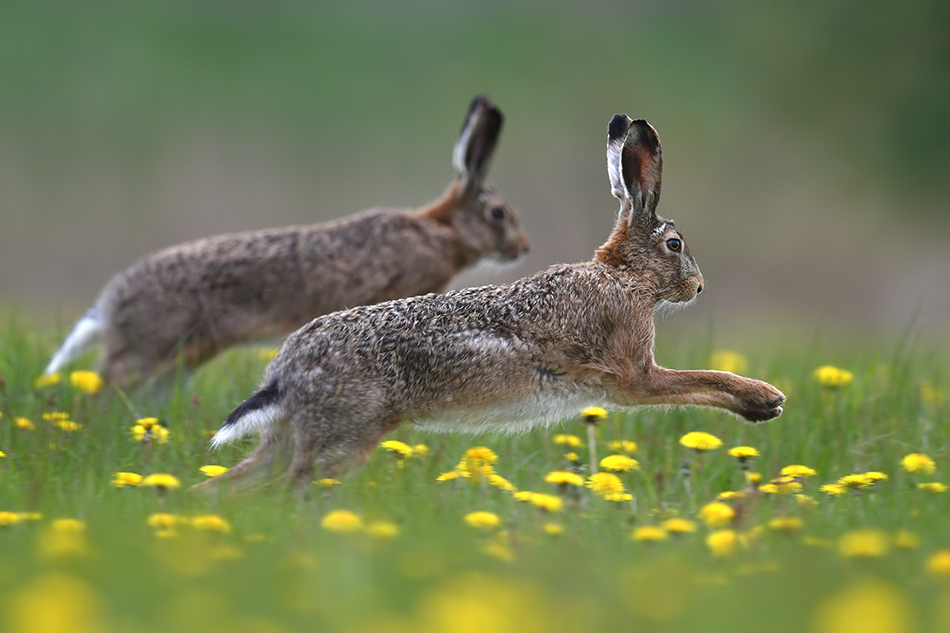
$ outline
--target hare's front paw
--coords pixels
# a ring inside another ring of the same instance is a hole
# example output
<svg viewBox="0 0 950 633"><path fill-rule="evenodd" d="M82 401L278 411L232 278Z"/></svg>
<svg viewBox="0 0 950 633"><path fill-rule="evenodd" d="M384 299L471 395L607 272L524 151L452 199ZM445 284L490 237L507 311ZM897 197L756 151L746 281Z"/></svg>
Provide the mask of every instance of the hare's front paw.
<svg viewBox="0 0 950 633"><path fill-rule="evenodd" d="M756 381L753 389L743 395L741 402L741 408L738 412L741 417L751 422L760 422L770 420L781 415L785 401L785 395L770 384Z"/></svg>

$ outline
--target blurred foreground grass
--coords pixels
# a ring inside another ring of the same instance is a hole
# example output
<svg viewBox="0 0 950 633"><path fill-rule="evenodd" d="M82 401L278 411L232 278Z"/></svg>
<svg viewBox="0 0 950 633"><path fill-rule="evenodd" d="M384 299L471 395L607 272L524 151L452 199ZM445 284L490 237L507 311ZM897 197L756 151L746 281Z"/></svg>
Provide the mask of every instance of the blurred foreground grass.
<svg viewBox="0 0 950 633"><path fill-rule="evenodd" d="M254 441L213 454L207 451L207 436L256 383L267 356L258 347L230 352L210 365L162 406L151 406L107 393L83 393L94 384L77 380L36 388L33 383L56 340L9 316L0 338L0 608L11 631L344 631L348 632L641 630L670 631L946 631L950 623L950 543L946 526L949 494L917 488L917 483L945 481L950 439L945 356L908 346L873 352L822 345L788 351L764 348L735 358L680 351L660 340L660 358L673 367L731 365L786 389L790 402L781 419L754 428L721 413L699 410L646 410L600 419L595 427L597 460L615 452L637 460L637 468L600 481L606 492L544 481L551 471L565 471L590 482L590 448L582 419L515 437L432 435L402 427L391 437L417 449L410 458L381 449L361 472L332 486L313 485L306 500L278 488L235 495L199 495L184 489L206 477L198 469L209 464L233 465ZM116 472L174 475L182 489L113 485ZM699 453L680 444L682 435L704 431L724 441L721 447ZM158 417L169 431L142 443L131 432L138 418ZM906 472L901 461L909 453L925 453L935 460L936 472ZM829 494L819 488L868 471L887 476ZM767 485L788 465L804 465L817 474ZM726 452L737 445L755 448L760 454L744 463ZM828 370L822 385L814 370L829 363L848 369L853 377ZM758 489L750 483L751 472L762 476ZM707 506L719 497L727 508Z"/></svg>

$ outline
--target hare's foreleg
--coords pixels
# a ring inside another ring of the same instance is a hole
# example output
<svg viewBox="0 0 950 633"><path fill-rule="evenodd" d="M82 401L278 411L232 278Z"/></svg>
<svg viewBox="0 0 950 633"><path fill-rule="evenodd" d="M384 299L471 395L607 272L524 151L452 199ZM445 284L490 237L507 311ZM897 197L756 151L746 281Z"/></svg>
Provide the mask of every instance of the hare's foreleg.
<svg viewBox="0 0 950 633"><path fill-rule="evenodd" d="M667 404L687 406L703 406L725 409L751 422L758 422L772 419L780 415L785 401L785 395L768 383L736 375L729 372L706 370L672 370L655 366L646 376L640 375L630 379L622 388L623 395L639 405L654 405Z"/></svg>

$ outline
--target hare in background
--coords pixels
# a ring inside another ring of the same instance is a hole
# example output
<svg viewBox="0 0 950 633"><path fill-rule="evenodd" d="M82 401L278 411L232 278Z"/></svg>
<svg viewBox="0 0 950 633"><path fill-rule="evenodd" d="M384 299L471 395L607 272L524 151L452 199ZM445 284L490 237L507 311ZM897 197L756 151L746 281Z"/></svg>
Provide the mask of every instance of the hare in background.
<svg viewBox="0 0 950 633"><path fill-rule="evenodd" d="M444 292L458 272L487 257L510 263L526 253L530 245L515 213L498 192L483 183L502 128L502 114L486 96L477 96L472 102L453 155L456 177L442 197L417 210L374 209L336 222L215 236L169 248L147 256L113 278L105 287L94 306L77 323L45 370L50 375L101 342L105 343L99 363L105 382L122 389L157 375L169 375L180 357L186 370L192 370L230 346L251 340L290 333L317 316L361 305L432 292Z"/></svg>
<svg viewBox="0 0 950 633"><path fill-rule="evenodd" d="M658 366L654 360L654 309L666 302L690 302L703 289L703 277L674 223L655 214L660 194L662 159L659 138L647 122L615 114L608 128L607 165L612 192L622 203L612 235L589 262L556 266L508 285L478 287L360 307L317 318L291 335L267 368L260 388L229 415L211 441L215 448L255 432L262 437L259 446L235 468L201 486L237 480L269 469L277 452L292 455L289 474L297 485L312 480L316 464L325 475L368 458L382 437L408 419L423 428L475 432L491 429L514 432L561 420L588 405L635 407L649 405L692 405L721 408L754 423L780 416L786 397L771 384L721 371L677 371Z"/></svg>

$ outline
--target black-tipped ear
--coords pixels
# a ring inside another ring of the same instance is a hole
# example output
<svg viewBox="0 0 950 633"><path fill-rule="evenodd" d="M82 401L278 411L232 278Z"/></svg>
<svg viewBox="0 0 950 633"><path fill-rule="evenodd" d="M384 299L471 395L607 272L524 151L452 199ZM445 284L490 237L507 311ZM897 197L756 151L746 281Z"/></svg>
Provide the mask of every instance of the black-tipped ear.
<svg viewBox="0 0 950 633"><path fill-rule="evenodd" d="M489 165L502 128L503 117L499 109L495 107L486 95L478 95L472 101L453 154L453 162L457 173L463 181L466 194L473 193L480 188L487 174Z"/></svg>
<svg viewBox="0 0 950 633"><path fill-rule="evenodd" d="M662 157L660 141L656 132L645 120L639 119L631 122L625 136L620 155L620 172L625 190L632 204L633 217L643 214L654 215L659 200L662 174Z"/></svg>
<svg viewBox="0 0 950 633"><path fill-rule="evenodd" d="M621 173L621 151L629 128L633 120L625 114L615 114L611 120L608 127L607 160L608 173L612 195L622 201L629 200Z"/></svg>

